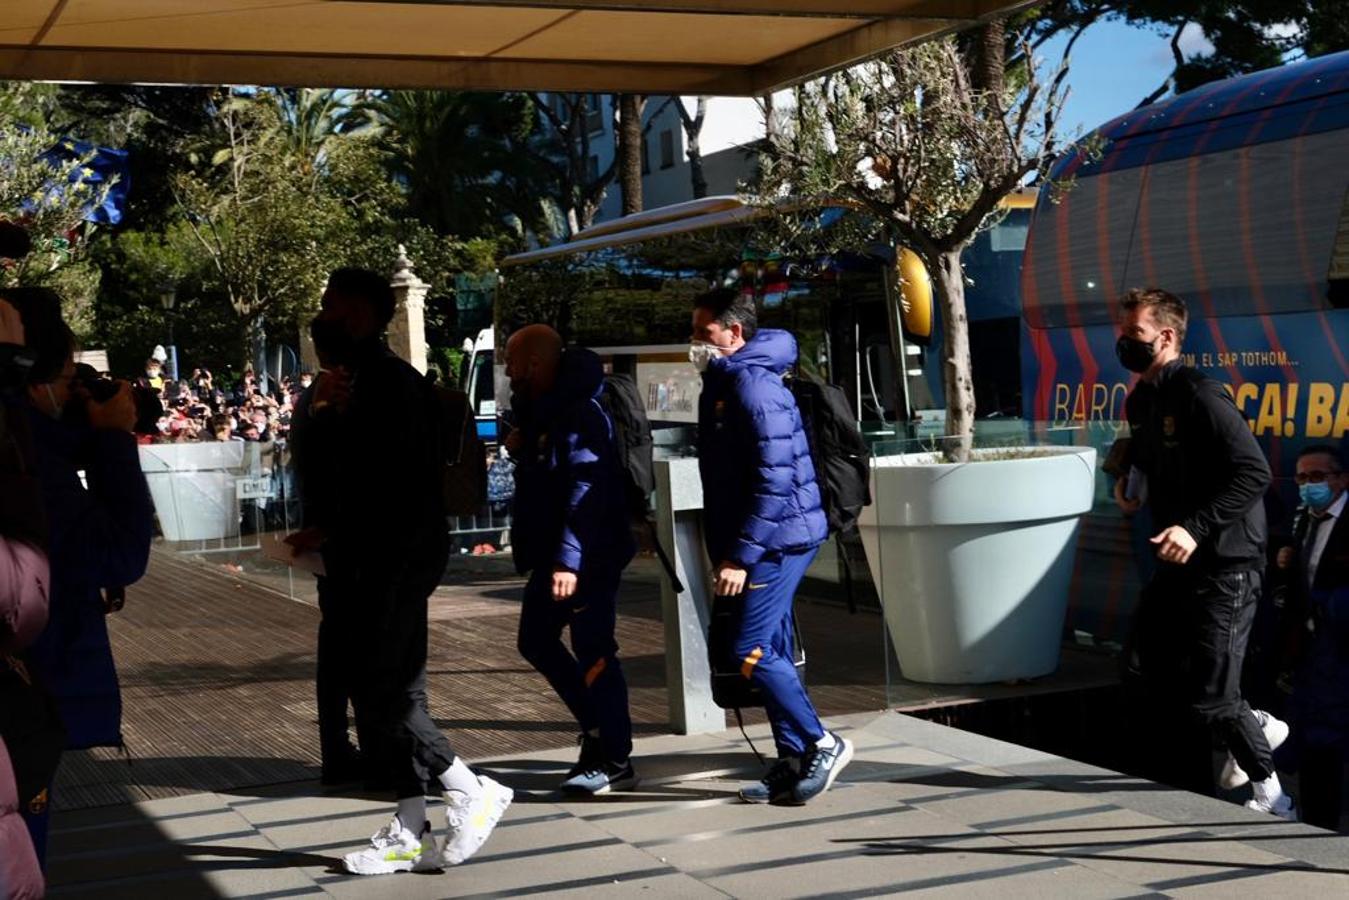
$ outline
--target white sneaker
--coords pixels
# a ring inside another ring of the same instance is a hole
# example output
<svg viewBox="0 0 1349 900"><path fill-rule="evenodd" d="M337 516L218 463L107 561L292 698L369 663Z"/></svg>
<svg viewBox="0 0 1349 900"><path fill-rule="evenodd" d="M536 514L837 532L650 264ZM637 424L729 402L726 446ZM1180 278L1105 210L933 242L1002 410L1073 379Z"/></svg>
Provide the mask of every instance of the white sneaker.
<svg viewBox="0 0 1349 900"><path fill-rule="evenodd" d="M1271 751L1278 749L1287 739L1290 733L1289 725L1261 709L1252 711L1263 732ZM1249 776L1229 752L1219 780L1222 788L1226 790L1235 790L1250 782Z"/></svg>
<svg viewBox="0 0 1349 900"><path fill-rule="evenodd" d="M438 868L439 864L436 858L436 844L430 823L424 823L419 837L406 828L397 816L373 836L369 847L346 855L342 861L348 873L360 875L377 875Z"/></svg>
<svg viewBox="0 0 1349 900"><path fill-rule="evenodd" d="M1246 802L1246 808L1255 811L1277 816L1289 822L1298 822L1299 818L1294 801L1285 793L1281 792L1274 800L1263 800L1258 797Z"/></svg>
<svg viewBox="0 0 1349 900"><path fill-rule="evenodd" d="M456 792L446 792L448 833L440 857L443 866L458 865L468 860L481 848L512 801L514 791L483 775L479 775L478 780L483 789L476 798L467 798Z"/></svg>

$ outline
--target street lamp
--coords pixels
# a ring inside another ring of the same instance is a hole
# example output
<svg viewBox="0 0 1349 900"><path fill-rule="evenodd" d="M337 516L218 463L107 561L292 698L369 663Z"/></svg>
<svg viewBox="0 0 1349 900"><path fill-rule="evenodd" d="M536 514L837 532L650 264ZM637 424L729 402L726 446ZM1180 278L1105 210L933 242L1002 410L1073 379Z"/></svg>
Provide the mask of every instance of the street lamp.
<svg viewBox="0 0 1349 900"><path fill-rule="evenodd" d="M179 379L177 354L174 339L174 321L173 312L176 301L176 286L171 282L167 281L161 284L159 298L168 320L169 342L168 352L169 358L170 379L176 383Z"/></svg>

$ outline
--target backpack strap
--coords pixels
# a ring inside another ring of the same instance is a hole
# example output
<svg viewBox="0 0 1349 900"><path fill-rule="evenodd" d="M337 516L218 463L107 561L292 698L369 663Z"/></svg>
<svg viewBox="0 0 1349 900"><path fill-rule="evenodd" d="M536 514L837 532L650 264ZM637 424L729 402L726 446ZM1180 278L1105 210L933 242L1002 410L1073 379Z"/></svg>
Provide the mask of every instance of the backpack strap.
<svg viewBox="0 0 1349 900"><path fill-rule="evenodd" d="M748 735L745 727L741 708L737 706L734 710L737 722L742 735L757 759L760 765L766 765L766 761Z"/></svg>
<svg viewBox="0 0 1349 900"><path fill-rule="evenodd" d="M854 588L854 582L851 564L847 555L842 532L836 532L835 538L838 555L843 567L846 593L846 602L849 613L855 615L858 610Z"/></svg>
<svg viewBox="0 0 1349 900"><path fill-rule="evenodd" d="M656 526L654 521L648 521L651 540L656 553L670 580L672 587L677 595L684 593L685 587L677 576L676 569L659 539Z"/></svg>

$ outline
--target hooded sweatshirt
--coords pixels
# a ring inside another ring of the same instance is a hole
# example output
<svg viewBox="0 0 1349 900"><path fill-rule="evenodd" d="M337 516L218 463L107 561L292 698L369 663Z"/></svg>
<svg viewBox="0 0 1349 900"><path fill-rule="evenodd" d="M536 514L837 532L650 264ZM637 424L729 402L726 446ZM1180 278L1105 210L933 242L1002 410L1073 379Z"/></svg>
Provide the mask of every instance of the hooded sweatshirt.
<svg viewBox="0 0 1349 900"><path fill-rule="evenodd" d="M570 347L563 353L554 387L539 398L512 397L512 407L522 432L522 445L516 457L512 542L516 568L522 573L541 567L559 566L577 572L597 566L624 568L636 553L626 505L626 487L611 420L600 404L604 376L600 360L592 351Z"/></svg>

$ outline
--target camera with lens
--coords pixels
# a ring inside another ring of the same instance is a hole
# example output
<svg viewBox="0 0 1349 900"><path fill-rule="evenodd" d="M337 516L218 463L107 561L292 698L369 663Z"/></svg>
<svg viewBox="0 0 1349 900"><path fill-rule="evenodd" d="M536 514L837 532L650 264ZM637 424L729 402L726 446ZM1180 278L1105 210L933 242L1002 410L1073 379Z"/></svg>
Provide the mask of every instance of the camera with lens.
<svg viewBox="0 0 1349 900"><path fill-rule="evenodd" d="M133 386L132 391L136 412L135 433L145 435L158 435L158 423L165 413L164 407L158 393L149 387ZM95 403L105 403L118 393L119 383L99 375L97 371L87 364L76 364L74 380L83 387L89 398Z"/></svg>

